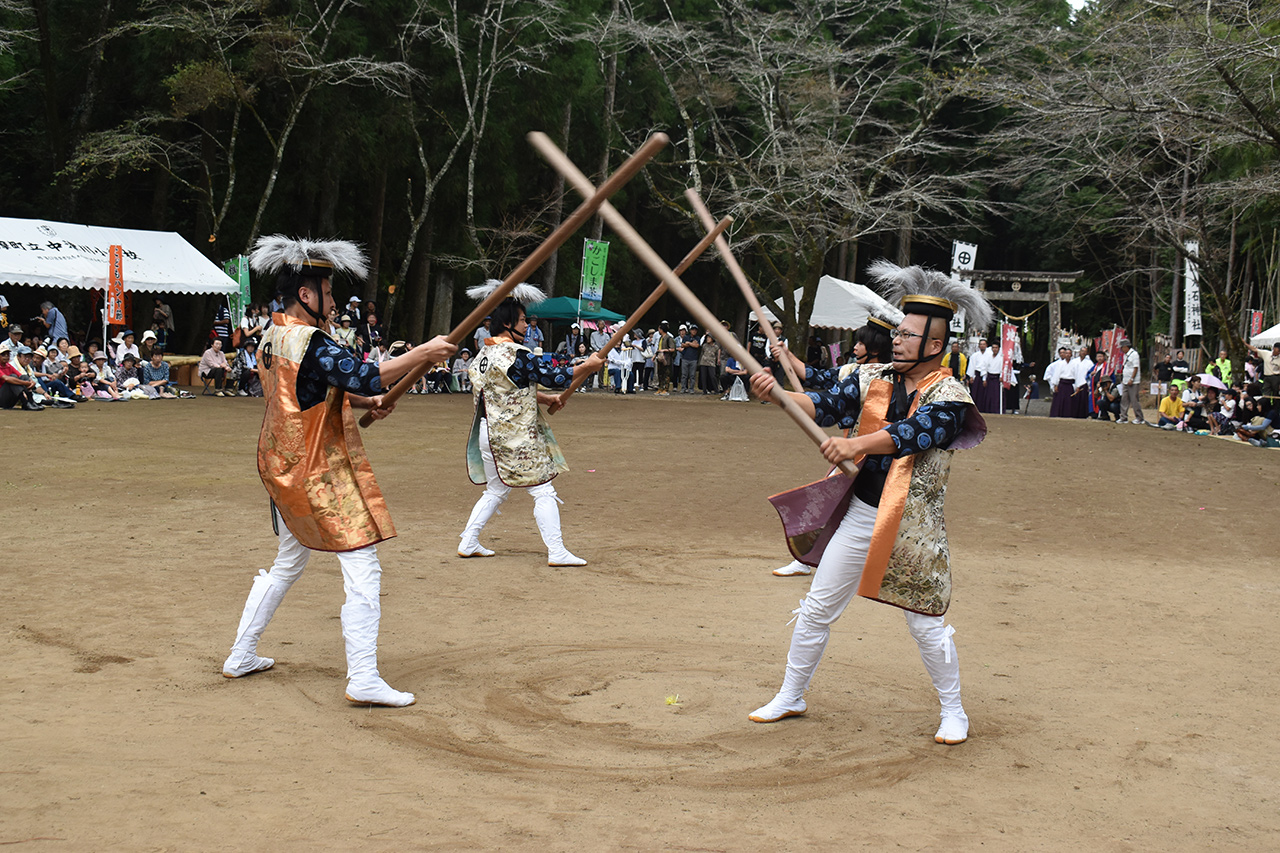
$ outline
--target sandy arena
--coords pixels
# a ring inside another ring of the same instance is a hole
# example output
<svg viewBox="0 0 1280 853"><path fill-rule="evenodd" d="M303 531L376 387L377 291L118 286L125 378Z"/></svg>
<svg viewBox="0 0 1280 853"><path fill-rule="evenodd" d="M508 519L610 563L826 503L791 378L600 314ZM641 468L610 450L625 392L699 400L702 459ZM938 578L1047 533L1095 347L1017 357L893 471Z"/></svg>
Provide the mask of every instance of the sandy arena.
<svg viewBox="0 0 1280 853"><path fill-rule="evenodd" d="M956 748L933 744L938 702L897 609L857 599L837 625L802 718L758 726L745 717L777 690L791 629L786 624L809 582L769 574L788 559L768 496L824 474L816 450L776 408L696 398L618 397L582 394L552 420L572 470L558 479L567 546L591 562L586 569L549 569L527 495L515 493L481 538L497 558L458 560L458 533L481 489L467 483L462 450L472 407L468 395L411 397L364 438L400 535L378 548L385 571L380 666L389 683L419 696L408 710L354 708L343 699L345 667L338 615L343 596L336 558L318 555L266 631L259 651L278 660L273 671L233 681L219 675L253 576L277 550L254 460L263 402L247 399L82 404L73 412L0 412L7 506L0 710L0 846L35 851L334 850L922 850L1255 851L1280 849L1280 765L1275 746L1280 700L1280 562L1276 557L1280 454L1136 426L998 416L984 445L955 455L947 508L956 592L948 620L955 625L972 738Z"/></svg>

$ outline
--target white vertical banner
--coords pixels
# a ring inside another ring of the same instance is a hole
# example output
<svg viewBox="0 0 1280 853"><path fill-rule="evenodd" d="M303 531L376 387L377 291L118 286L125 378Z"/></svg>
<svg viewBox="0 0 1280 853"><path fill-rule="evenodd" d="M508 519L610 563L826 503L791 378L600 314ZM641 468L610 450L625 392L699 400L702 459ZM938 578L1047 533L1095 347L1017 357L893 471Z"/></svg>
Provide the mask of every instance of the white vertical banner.
<svg viewBox="0 0 1280 853"><path fill-rule="evenodd" d="M957 270L971 270L975 269L977 245L959 241L953 241L951 278L972 288L972 280L962 278L957 274ZM965 326L965 311L959 310L950 322L950 330L954 333L963 333Z"/></svg>
<svg viewBox="0 0 1280 853"><path fill-rule="evenodd" d="M1198 264L1192 260L1192 256L1198 256L1200 249L1199 241L1186 241L1185 246L1187 254L1184 267L1184 336L1194 335L1198 336L1202 335L1202 324L1198 278Z"/></svg>

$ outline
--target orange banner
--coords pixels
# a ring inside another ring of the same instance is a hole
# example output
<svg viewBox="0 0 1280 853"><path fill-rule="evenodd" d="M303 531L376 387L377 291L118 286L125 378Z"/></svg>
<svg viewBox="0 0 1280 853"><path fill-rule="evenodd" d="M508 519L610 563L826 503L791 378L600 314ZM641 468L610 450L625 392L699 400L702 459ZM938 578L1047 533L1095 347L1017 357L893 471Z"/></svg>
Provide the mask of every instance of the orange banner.
<svg viewBox="0 0 1280 853"><path fill-rule="evenodd" d="M112 245L109 249L109 269L107 295L107 324L122 325L126 323L122 260L122 247L118 245Z"/></svg>

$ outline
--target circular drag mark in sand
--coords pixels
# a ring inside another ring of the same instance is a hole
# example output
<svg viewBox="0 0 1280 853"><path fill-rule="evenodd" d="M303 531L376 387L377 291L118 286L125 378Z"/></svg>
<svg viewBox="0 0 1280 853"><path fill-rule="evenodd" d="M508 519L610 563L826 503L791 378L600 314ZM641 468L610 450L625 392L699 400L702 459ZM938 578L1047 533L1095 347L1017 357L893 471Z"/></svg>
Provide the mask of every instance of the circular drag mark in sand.
<svg viewBox="0 0 1280 853"><path fill-rule="evenodd" d="M506 773L560 771L609 779L646 778L713 787L753 788L816 783L850 775L865 785L891 785L905 778L924 749L843 705L848 697L832 696L808 716L761 726L745 719L752 708L770 698L772 690L754 685L758 663L731 659L731 648L684 650L656 646L582 647L540 645L524 647L455 649L428 658L412 671L398 671L397 682L421 685L416 706L403 713L379 714L363 723L404 744L455 755L460 766L488 768Z"/></svg>

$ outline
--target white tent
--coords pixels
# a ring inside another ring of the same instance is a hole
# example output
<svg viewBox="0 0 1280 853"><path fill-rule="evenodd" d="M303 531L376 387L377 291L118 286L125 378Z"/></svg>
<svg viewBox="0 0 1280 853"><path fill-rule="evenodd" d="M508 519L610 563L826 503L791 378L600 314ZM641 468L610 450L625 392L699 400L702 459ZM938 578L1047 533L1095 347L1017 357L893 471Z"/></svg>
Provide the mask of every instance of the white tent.
<svg viewBox="0 0 1280 853"><path fill-rule="evenodd" d="M0 218L0 284L93 289L106 289L109 246L122 245L124 288L128 292L214 294L233 294L239 292L239 285L176 233L113 228L25 219Z"/></svg>
<svg viewBox="0 0 1280 853"><path fill-rule="evenodd" d="M1253 346L1261 348L1268 348L1274 346L1275 343L1280 342L1280 324L1276 325L1251 338L1250 342Z"/></svg>
<svg viewBox="0 0 1280 853"><path fill-rule="evenodd" d="M865 325L868 320L868 307L879 306L892 316L897 311L885 300L868 287L824 275L819 282L809 323L812 327L853 330ZM774 321L778 316L774 313L783 311L783 299L777 299L771 306L762 306L767 320ZM795 303L799 305L804 289L797 289L794 294ZM751 321L757 320L754 311L749 314Z"/></svg>

